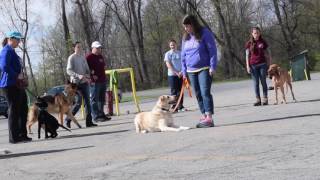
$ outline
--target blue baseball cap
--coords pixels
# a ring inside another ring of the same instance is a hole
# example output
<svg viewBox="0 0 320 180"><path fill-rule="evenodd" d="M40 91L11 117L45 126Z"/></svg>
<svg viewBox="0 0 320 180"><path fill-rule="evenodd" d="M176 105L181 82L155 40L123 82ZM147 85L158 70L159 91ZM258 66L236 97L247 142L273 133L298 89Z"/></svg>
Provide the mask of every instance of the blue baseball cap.
<svg viewBox="0 0 320 180"><path fill-rule="evenodd" d="M16 31L9 31L11 32L7 32L6 35L7 38L11 38L22 39L23 38L21 33Z"/></svg>

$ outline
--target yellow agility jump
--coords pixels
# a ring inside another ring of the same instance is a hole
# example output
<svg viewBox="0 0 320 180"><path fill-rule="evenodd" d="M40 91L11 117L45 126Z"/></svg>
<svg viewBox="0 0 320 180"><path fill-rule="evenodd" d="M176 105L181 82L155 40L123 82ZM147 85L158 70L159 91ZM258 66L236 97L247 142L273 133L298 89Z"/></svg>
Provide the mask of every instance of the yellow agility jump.
<svg viewBox="0 0 320 180"><path fill-rule="evenodd" d="M118 116L120 115L119 106L118 92L117 81L118 81L117 76L116 74L123 73L129 73L130 75L132 89L132 93L135 104L138 112L140 112L140 109L137 98L136 93L135 81L133 69L131 68L125 68L123 69L118 69L106 70L105 73L110 76L110 89L113 89L113 91L115 99L116 111L116 115Z"/></svg>
<svg viewBox="0 0 320 180"><path fill-rule="evenodd" d="M120 114L119 107L118 90L117 83L111 83L113 82L117 82L118 80L116 75L114 74L123 73L127 73L127 71L130 75L131 82L132 88L132 92L134 101L138 112L140 112L140 109L137 98L136 93L135 81L133 69L131 68L126 68L122 69L117 69L107 70L105 71L106 75L110 75L110 89L113 89L115 99L116 111L116 115L119 116ZM82 98L82 102L81 109L83 119L85 117L84 106L84 101Z"/></svg>

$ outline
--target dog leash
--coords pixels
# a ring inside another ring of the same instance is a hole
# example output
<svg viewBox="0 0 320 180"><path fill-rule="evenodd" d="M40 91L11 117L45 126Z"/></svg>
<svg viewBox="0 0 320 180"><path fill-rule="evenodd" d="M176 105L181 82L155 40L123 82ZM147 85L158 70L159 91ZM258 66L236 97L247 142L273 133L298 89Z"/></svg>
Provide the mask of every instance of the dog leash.
<svg viewBox="0 0 320 180"><path fill-rule="evenodd" d="M181 101L184 94L184 89L186 89L187 90L190 97L192 97L192 94L189 81L188 78L183 78L182 86L181 89L179 98L174 109L173 110L174 113L177 109Z"/></svg>

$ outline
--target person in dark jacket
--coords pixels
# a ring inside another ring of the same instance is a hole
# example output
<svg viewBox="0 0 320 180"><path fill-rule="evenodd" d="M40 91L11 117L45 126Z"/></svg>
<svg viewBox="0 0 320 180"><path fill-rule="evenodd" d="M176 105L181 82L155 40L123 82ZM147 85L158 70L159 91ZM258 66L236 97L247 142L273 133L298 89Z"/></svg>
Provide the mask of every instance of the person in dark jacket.
<svg viewBox="0 0 320 180"><path fill-rule="evenodd" d="M27 96L24 88L18 87L18 81L23 78L22 65L20 61L20 57L16 53L14 49L18 47L19 44L22 37L21 33L13 31L14 32L8 32L3 42L3 48L0 54L0 86L7 100L8 104L8 120L9 138L9 142L12 143L27 142L33 140L27 136L27 131L26 127L28 107L27 104Z"/></svg>

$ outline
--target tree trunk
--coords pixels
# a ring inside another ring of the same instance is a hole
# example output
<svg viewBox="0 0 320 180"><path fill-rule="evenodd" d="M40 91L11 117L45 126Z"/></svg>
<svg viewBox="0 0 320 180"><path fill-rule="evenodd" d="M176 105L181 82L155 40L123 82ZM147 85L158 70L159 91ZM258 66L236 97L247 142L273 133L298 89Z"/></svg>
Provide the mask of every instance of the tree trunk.
<svg viewBox="0 0 320 180"><path fill-rule="evenodd" d="M65 4L65 0L61 0L62 15L62 19L64 32L64 37L66 49L67 55L72 54L70 53L71 45L71 41L69 29L66 13Z"/></svg>
<svg viewBox="0 0 320 180"><path fill-rule="evenodd" d="M143 33L141 15L141 0L138 1L138 10L136 10L134 0L128 0L130 1L131 11L133 19L134 30L136 35L138 47L138 53L140 68L142 70L141 72L144 78L142 79L146 82L145 83L149 84L150 82L147 65L146 66L145 57L144 46L143 37Z"/></svg>
<svg viewBox="0 0 320 180"><path fill-rule="evenodd" d="M16 6L15 1L16 0L13 0L13 5L16 13L19 19L25 24L24 37L24 42L22 46L23 57L22 60L22 67L27 74L26 67L26 62L25 64L26 58L27 58L32 82L33 82L35 93L36 94L38 94L38 90L36 82L34 76L32 66L29 55L28 56L27 47L27 37L29 28L28 15L28 1L26 0L24 2L25 7L24 8L24 12L25 16L24 18L20 15L19 11Z"/></svg>
<svg viewBox="0 0 320 180"><path fill-rule="evenodd" d="M221 6L219 5L221 5L219 0L212 0L213 3L216 9L219 19L219 20L222 30L225 42L226 50L227 48L226 54L231 62L234 57L237 63L238 62L244 69L245 67L245 65L243 61L234 53L234 49L233 49L231 41L231 37L229 33L228 32L227 25L224 17L222 13ZM230 70L230 65L229 68Z"/></svg>
<svg viewBox="0 0 320 180"><path fill-rule="evenodd" d="M88 6L88 0L82 0L80 3L80 0L76 0L75 2L78 6L78 7L80 14L84 30L86 38L86 43L89 50L91 49L92 37L90 26L89 16L87 10L89 8L85 7Z"/></svg>
<svg viewBox="0 0 320 180"><path fill-rule="evenodd" d="M279 24L281 29L281 31L286 42L287 48L287 53L288 57L292 57L294 55L293 48L294 45L291 38L290 38L288 33L287 32L283 22L282 19L280 11L279 6L278 0L273 0L273 4L275 9L275 13Z"/></svg>

